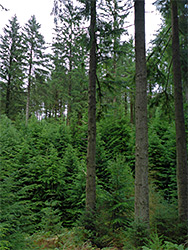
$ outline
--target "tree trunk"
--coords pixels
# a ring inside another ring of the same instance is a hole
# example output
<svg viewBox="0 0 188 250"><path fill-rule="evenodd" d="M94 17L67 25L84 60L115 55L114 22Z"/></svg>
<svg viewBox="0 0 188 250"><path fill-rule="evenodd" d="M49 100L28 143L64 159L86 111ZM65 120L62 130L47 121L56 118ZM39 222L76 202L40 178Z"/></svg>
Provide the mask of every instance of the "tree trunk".
<svg viewBox="0 0 188 250"><path fill-rule="evenodd" d="M135 0L135 41L136 81L136 89L135 112L136 134L135 164L135 221L138 221L148 223L149 228L149 199L148 176L148 139L147 116L147 76L146 67L145 44L145 0Z"/></svg>
<svg viewBox="0 0 188 250"><path fill-rule="evenodd" d="M124 105L125 115L126 117L128 113L128 109L127 96L127 89L125 87L124 101Z"/></svg>
<svg viewBox="0 0 188 250"><path fill-rule="evenodd" d="M89 88L88 92L89 96L88 119L88 136L87 159L87 170L86 191L86 211L90 213L95 213L96 203L96 163L95 156L96 158L96 37L95 33L96 25L96 0L91 0L91 13L90 34L91 44L90 55L89 78Z"/></svg>
<svg viewBox="0 0 188 250"><path fill-rule="evenodd" d="M9 117L10 111L10 101L11 87L11 79L9 78L11 78L9 74L8 80L6 92L6 99L5 112L7 116L8 117Z"/></svg>
<svg viewBox="0 0 188 250"><path fill-rule="evenodd" d="M130 123L133 124L135 123L135 116L134 118L135 114L135 102L134 97L131 89L130 98Z"/></svg>
<svg viewBox="0 0 188 250"><path fill-rule="evenodd" d="M70 124L71 108L71 104L72 88L72 76L71 78L72 70L72 33L73 33L72 29L72 25L71 23L70 37L69 35L70 40L69 51L69 78L68 93L68 98L67 113L67 126L71 125Z"/></svg>
<svg viewBox="0 0 188 250"><path fill-rule="evenodd" d="M70 83L69 81L68 92L68 97L67 112L67 122L66 123L68 127L70 124L71 109L71 101L72 89L72 85L71 80L72 82L71 75L69 75L69 79Z"/></svg>
<svg viewBox="0 0 188 250"><path fill-rule="evenodd" d="M26 111L26 127L28 124L29 115L30 109L29 111L30 105L30 96L31 82L32 66L32 60L33 52L33 48L31 48L30 55L30 61L31 59L29 66L28 82L27 92L27 96Z"/></svg>
<svg viewBox="0 0 188 250"><path fill-rule="evenodd" d="M28 124L29 114L30 100L30 93L31 81L30 77L32 76L29 76L29 78L27 90L27 96L26 111L26 127Z"/></svg>
<svg viewBox="0 0 188 250"><path fill-rule="evenodd" d="M6 94L6 99L5 112L8 118L9 117L10 119L10 105L11 89L11 75L9 72L8 77L7 87ZM12 56L10 56L10 60L9 69L10 70L12 66ZM13 49L11 46L11 53Z"/></svg>
<svg viewBox="0 0 188 250"><path fill-rule="evenodd" d="M186 111L188 115L188 80L186 80L185 85L185 89L184 87L185 91L185 96L186 108L185 113Z"/></svg>
<svg viewBox="0 0 188 250"><path fill-rule="evenodd" d="M172 14L171 12L172 30L172 58L173 66L174 86L174 90L175 112L176 136L177 168L177 176L178 198L178 207L179 217L180 221L184 222L188 221L188 168L187 157L186 140L185 123L184 119L183 102L182 88L181 71L180 61L179 42L178 20L177 5L177 0L171 0L171 8Z"/></svg>

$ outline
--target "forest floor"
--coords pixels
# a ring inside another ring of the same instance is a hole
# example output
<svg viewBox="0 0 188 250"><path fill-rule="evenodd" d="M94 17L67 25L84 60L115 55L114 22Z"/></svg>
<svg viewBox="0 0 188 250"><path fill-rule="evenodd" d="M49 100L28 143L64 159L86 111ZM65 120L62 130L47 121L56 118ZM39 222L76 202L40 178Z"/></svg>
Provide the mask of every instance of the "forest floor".
<svg viewBox="0 0 188 250"><path fill-rule="evenodd" d="M112 239L111 243L112 244L108 243L108 246L104 247L104 245L100 248L96 246L93 246L90 241L84 241L80 235L78 235L72 230L64 229L62 233L56 235L49 232L45 233L37 233L27 238L27 250L63 250L134 250L139 249L152 250L156 249L165 250L188 250L188 240L186 243L179 245L169 242L163 242L158 238L157 240L153 240L152 244L148 247L144 246L140 247L137 248L132 245L125 239L124 240L124 244L122 244L121 239L118 243L117 239Z"/></svg>
<svg viewBox="0 0 188 250"><path fill-rule="evenodd" d="M100 248L92 246L91 242L88 241L84 242L77 236L75 236L73 232L67 230L66 234L64 233L59 235L51 236L50 237L50 233L38 234L37 233L34 235L30 236L27 240L27 245L28 245L30 249L39 250L39 249L44 250L52 250L50 249L57 250L116 250L121 249L123 248L113 247L106 247Z"/></svg>

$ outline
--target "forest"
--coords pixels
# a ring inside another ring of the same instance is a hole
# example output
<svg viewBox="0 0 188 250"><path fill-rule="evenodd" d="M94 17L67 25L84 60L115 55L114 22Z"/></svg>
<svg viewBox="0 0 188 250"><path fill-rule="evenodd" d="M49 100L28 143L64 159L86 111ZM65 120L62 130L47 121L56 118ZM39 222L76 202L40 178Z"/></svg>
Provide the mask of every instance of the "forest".
<svg viewBox="0 0 188 250"><path fill-rule="evenodd" d="M51 13L54 17L53 43L48 45L40 31L41 26L34 14L23 27L19 23L19 19L16 15L11 18L0 36L0 99L1 103L0 142L1 184L0 223L0 250L29 250L33 249L76 250L142 250L188 250L188 109L188 5L186 0L157 0L152 2L162 17L162 23L148 49L145 44L145 0L54 0L54 6ZM135 13L135 36L128 40L127 21L131 11ZM0 5L1 11L7 11L6 6Z"/></svg>

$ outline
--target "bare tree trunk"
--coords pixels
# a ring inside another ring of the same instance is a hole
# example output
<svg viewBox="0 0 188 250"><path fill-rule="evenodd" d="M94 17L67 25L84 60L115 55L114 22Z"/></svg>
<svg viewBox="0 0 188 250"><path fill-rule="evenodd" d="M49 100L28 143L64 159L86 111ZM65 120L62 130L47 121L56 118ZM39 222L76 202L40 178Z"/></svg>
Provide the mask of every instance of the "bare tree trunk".
<svg viewBox="0 0 188 250"><path fill-rule="evenodd" d="M30 109L29 111L30 105L30 97L31 81L32 65L33 49L31 46L30 57L30 63L29 68L28 81L27 92L27 96L26 111L26 127L28 124L29 115Z"/></svg>
<svg viewBox="0 0 188 250"><path fill-rule="evenodd" d="M7 116L8 117L9 117L10 109L10 101L11 87L11 81L10 76L9 74L8 80L6 92L6 99L5 112Z"/></svg>
<svg viewBox="0 0 188 250"><path fill-rule="evenodd" d="M188 114L188 80L186 80L185 85L185 89L184 87L185 91L185 97L186 107L186 111Z"/></svg>
<svg viewBox="0 0 188 250"><path fill-rule="evenodd" d="M125 116L127 116L128 112L128 108L127 95L127 89L125 89L124 100L124 104Z"/></svg>
<svg viewBox="0 0 188 250"><path fill-rule="evenodd" d="M135 102L134 97L131 89L130 98L130 123L133 124L135 123Z"/></svg>
<svg viewBox="0 0 188 250"><path fill-rule="evenodd" d="M68 127L70 125L70 121L71 109L71 98L72 92L71 75L69 78L70 83L69 81L68 92L68 97L67 112L67 122L66 123Z"/></svg>
<svg viewBox="0 0 188 250"><path fill-rule="evenodd" d="M71 23L71 28L69 38L70 38L69 53L69 79L68 94L68 98L67 113L67 126L71 125L70 124L71 108L71 104L72 88L72 76L71 78L72 70L72 33L73 33L72 29L72 25Z"/></svg>
<svg viewBox="0 0 188 250"><path fill-rule="evenodd" d="M30 94L31 80L29 79L28 83L27 92L27 96L26 111L26 127L28 124L29 114L30 100Z"/></svg>
<svg viewBox="0 0 188 250"><path fill-rule="evenodd" d="M10 105L11 89L11 75L9 72L8 77L7 87L6 94L6 101L5 108L5 112L8 118L10 114ZM12 65L12 55L10 58L10 69ZM12 47L11 50L12 52Z"/></svg>
<svg viewBox="0 0 188 250"><path fill-rule="evenodd" d="M146 67L145 44L145 0L135 0L135 46L136 68L136 89L135 112L136 134L135 165L135 221L145 222L148 223L149 228L149 198L148 175L148 138L147 115L147 74Z"/></svg>
<svg viewBox="0 0 188 250"><path fill-rule="evenodd" d="M174 90L175 112L176 136L176 140L177 162L177 176L178 198L178 207L179 217L180 221L184 222L188 221L188 168L187 157L186 140L185 123L184 119L183 102L182 87L181 72L181 68L179 46L179 36L178 25L177 0L171 0L171 7L172 15L171 13L172 29L172 56L173 66L174 86Z"/></svg>
<svg viewBox="0 0 188 250"><path fill-rule="evenodd" d="M87 170L86 191L86 211L90 213L95 213L96 205L96 159L95 161L96 155L96 37L95 33L96 25L96 0L91 0L91 13L90 34L91 44L90 55L89 78L89 96L88 119L88 136L87 159Z"/></svg>

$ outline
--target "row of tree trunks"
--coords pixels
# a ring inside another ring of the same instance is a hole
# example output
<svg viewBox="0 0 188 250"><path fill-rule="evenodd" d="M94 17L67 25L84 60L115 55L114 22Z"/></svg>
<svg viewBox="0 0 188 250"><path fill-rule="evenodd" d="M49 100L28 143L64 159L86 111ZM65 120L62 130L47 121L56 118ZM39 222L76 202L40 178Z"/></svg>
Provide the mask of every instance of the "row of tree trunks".
<svg viewBox="0 0 188 250"><path fill-rule="evenodd" d="M135 51L136 73L136 89L135 112L136 138L135 159L135 221L147 222L149 227L149 198L148 175L148 140L147 117L147 77L145 51L145 7L144 9L145 1L143 0L135 0ZM187 150L185 126L183 105L183 101L180 59L179 44L178 15L177 0L171 0L171 11L172 33L172 55L174 82L174 91L175 113L176 135L177 165L177 176L178 198L178 206L179 218L181 222L188 222L188 173Z"/></svg>

